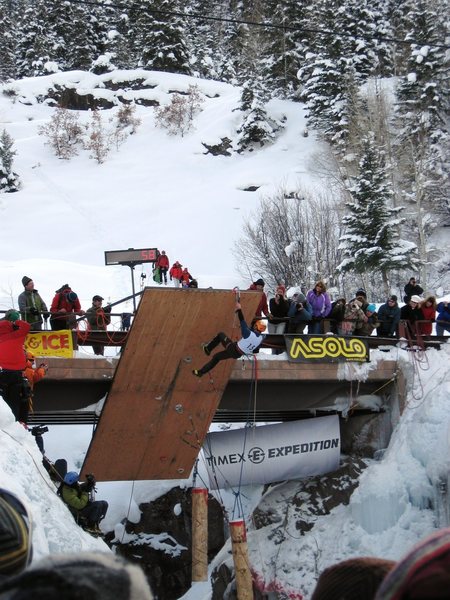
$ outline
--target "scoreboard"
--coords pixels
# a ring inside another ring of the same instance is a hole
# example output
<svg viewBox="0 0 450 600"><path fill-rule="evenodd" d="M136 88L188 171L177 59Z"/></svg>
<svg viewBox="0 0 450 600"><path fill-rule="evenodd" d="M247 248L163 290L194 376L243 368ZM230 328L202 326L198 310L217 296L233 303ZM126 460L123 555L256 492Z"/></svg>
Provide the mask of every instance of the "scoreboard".
<svg viewBox="0 0 450 600"><path fill-rule="evenodd" d="M152 262L156 262L159 254L157 248L150 248L138 249L130 248L126 250L121 250L105 251L105 265L126 265L131 266L135 264L139 264Z"/></svg>

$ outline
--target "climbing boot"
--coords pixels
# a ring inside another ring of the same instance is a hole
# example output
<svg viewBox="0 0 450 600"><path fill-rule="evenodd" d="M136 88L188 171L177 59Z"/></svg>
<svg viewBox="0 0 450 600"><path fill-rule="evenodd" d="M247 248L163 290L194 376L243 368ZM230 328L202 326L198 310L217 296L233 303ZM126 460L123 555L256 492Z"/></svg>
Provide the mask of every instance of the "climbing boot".
<svg viewBox="0 0 450 600"><path fill-rule="evenodd" d="M199 378L203 377L202 376L202 375L201 371L197 369L193 369L192 371L193 375L194 375Z"/></svg>
<svg viewBox="0 0 450 600"><path fill-rule="evenodd" d="M210 356L211 352L208 346L208 344L202 344L202 346L204 353L208 356Z"/></svg>

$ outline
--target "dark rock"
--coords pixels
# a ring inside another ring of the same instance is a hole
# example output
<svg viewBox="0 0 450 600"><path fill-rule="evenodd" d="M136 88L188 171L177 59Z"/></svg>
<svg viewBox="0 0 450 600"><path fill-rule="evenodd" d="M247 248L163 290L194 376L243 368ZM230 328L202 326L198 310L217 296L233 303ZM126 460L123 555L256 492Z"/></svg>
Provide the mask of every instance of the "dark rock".
<svg viewBox="0 0 450 600"><path fill-rule="evenodd" d="M221 143L214 145L209 145L203 142L202 141L202 145L208 150L204 154L211 154L215 156L221 155L226 156L231 156L232 143L229 138L226 137L221 139Z"/></svg>

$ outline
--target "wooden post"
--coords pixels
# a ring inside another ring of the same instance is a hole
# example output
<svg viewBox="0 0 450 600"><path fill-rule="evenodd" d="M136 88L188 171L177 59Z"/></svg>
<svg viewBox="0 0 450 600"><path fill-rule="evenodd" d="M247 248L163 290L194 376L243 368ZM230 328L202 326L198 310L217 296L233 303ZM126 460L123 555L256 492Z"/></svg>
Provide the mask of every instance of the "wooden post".
<svg viewBox="0 0 450 600"><path fill-rule="evenodd" d="M208 577L208 490L203 488L192 488L192 582L196 582L207 581Z"/></svg>
<svg viewBox="0 0 450 600"><path fill-rule="evenodd" d="M245 522L243 519L229 522L232 545L232 551L234 563L237 592L237 596L238 600L253 600L252 577L249 564Z"/></svg>

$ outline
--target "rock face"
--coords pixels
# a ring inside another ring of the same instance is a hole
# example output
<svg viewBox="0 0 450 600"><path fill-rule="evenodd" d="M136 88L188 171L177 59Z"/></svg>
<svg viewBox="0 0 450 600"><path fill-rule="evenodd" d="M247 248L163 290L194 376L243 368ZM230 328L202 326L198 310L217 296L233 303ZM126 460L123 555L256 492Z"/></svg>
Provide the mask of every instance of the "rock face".
<svg viewBox="0 0 450 600"><path fill-rule="evenodd" d="M113 543L119 554L140 565L145 572L155 596L160 600L173 600L183 595L191 586L191 534L192 528L191 513L191 490L177 487L172 489L168 493L152 502L139 505L142 512L141 521L137 524L126 522L126 543ZM212 559L225 543L222 508L216 500L209 495L208 508L208 561Z"/></svg>

